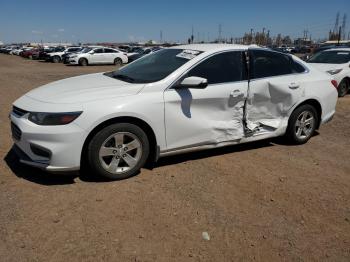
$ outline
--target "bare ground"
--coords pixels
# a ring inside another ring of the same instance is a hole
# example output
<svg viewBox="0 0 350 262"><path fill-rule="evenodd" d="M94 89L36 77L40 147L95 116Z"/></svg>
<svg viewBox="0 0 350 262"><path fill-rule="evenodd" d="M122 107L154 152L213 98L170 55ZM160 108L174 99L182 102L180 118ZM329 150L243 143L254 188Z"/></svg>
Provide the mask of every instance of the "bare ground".
<svg viewBox="0 0 350 262"><path fill-rule="evenodd" d="M319 133L303 146L288 146L276 140L255 143L161 159L153 169L144 169L137 177L117 182L98 181L87 174L76 176L59 176L45 173L19 164L10 149L12 145L8 116L13 101L31 89L48 82L80 74L112 70L113 66L80 67L46 63L0 54L0 261L7 261L253 261L350 261L350 96L339 99L335 119L320 129ZM208 232L210 240L203 240L201 232Z"/></svg>

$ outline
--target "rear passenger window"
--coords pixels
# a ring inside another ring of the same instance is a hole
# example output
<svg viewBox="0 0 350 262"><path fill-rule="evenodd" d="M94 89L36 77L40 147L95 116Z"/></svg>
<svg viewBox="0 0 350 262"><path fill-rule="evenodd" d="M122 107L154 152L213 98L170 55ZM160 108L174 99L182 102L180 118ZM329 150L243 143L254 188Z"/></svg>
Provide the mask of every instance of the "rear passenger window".
<svg viewBox="0 0 350 262"><path fill-rule="evenodd" d="M112 49L105 49L105 53L115 53L118 52Z"/></svg>
<svg viewBox="0 0 350 262"><path fill-rule="evenodd" d="M293 73L293 69L291 61L291 58L287 55L275 52L268 51L262 50L252 50L250 59L251 63L251 78L260 78L274 76L284 75ZM300 66L299 69L300 71Z"/></svg>
<svg viewBox="0 0 350 262"><path fill-rule="evenodd" d="M237 51L235 52L227 52L215 55L207 59L189 71L188 76L195 76L205 78L208 80L208 84L224 83L245 80L245 71L243 65L243 56L242 52Z"/></svg>
<svg viewBox="0 0 350 262"><path fill-rule="evenodd" d="M306 71L306 69L300 64L298 62L292 61L293 65L293 73L302 73Z"/></svg>
<svg viewBox="0 0 350 262"><path fill-rule="evenodd" d="M94 53L103 53L103 49L96 49L95 48Z"/></svg>

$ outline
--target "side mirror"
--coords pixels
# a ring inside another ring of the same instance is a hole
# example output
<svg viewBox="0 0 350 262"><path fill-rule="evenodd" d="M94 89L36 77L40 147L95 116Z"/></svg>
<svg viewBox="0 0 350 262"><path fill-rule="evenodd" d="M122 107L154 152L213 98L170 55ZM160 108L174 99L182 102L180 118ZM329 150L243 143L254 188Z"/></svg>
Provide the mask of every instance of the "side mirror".
<svg viewBox="0 0 350 262"><path fill-rule="evenodd" d="M179 88L195 88L202 89L207 87L208 86L208 82L207 79L199 77L193 76L189 77L188 77L182 80L180 84L176 87Z"/></svg>
<svg viewBox="0 0 350 262"><path fill-rule="evenodd" d="M94 54L95 52L93 50L88 53L90 54Z"/></svg>

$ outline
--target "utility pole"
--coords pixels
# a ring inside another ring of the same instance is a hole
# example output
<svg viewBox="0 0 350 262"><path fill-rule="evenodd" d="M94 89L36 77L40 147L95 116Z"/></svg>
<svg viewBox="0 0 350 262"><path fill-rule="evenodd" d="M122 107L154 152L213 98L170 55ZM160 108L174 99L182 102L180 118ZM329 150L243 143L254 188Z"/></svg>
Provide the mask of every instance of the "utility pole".
<svg viewBox="0 0 350 262"><path fill-rule="evenodd" d="M340 13L338 12L336 16L336 21L334 26L333 33L335 33L336 32L338 28L339 20Z"/></svg>
<svg viewBox="0 0 350 262"><path fill-rule="evenodd" d="M251 28L250 31L250 37L251 35L250 40L250 44L254 43L253 42L253 28Z"/></svg>
<svg viewBox="0 0 350 262"><path fill-rule="evenodd" d="M163 34L161 29L160 32L160 43L163 43Z"/></svg>
<svg viewBox="0 0 350 262"><path fill-rule="evenodd" d="M339 29L338 38L338 46L340 44L341 36L342 28L340 25Z"/></svg>
<svg viewBox="0 0 350 262"><path fill-rule="evenodd" d="M191 39L191 43L193 43L194 39L194 29L192 24L192 28Z"/></svg>
<svg viewBox="0 0 350 262"><path fill-rule="evenodd" d="M342 22L342 38L345 39L346 35L346 22L347 16L348 15L344 14Z"/></svg>
<svg viewBox="0 0 350 262"><path fill-rule="evenodd" d="M262 43L265 47L266 45L265 31L265 27L263 27L262 36Z"/></svg>
<svg viewBox="0 0 350 262"><path fill-rule="evenodd" d="M223 25L219 24L218 31L218 42L221 42L222 32L222 26Z"/></svg>

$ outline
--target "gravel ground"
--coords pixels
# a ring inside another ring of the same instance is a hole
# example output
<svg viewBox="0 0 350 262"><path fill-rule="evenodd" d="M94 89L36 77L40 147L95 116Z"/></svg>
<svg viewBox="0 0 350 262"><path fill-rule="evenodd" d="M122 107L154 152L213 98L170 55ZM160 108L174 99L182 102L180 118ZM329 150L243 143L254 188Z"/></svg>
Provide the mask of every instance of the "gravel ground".
<svg viewBox="0 0 350 262"><path fill-rule="evenodd" d="M104 182L93 178L86 173L75 176L60 176L49 174L19 164L10 149L12 145L8 116L13 101L26 92L36 87L55 80L82 74L112 70L114 66L96 66L80 67L26 60L19 57L0 54L0 261L220 261L350 261L350 95L338 101L337 112L332 122L322 127L317 135L303 146L287 146L277 139L161 159L153 169L143 169L137 177L117 182Z"/></svg>

